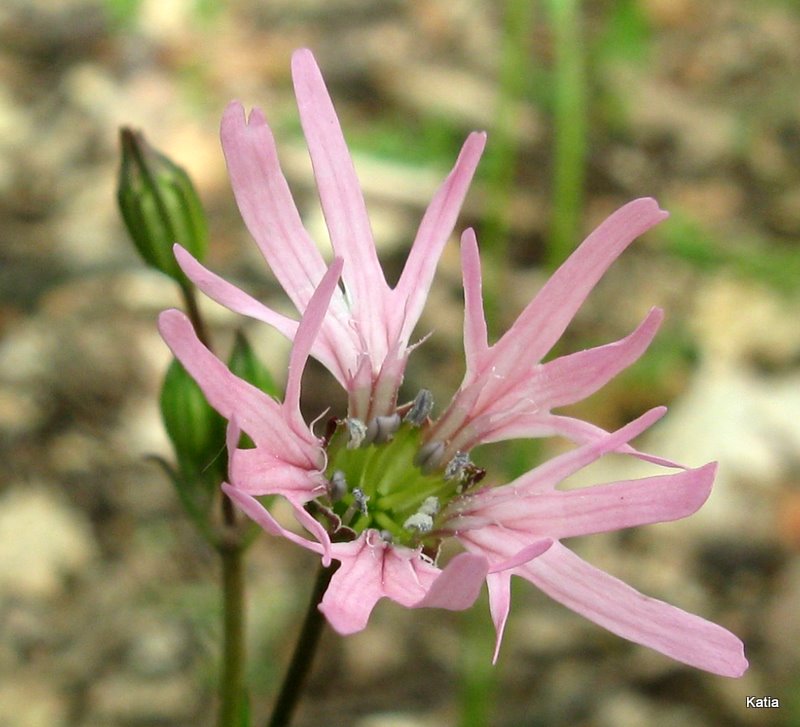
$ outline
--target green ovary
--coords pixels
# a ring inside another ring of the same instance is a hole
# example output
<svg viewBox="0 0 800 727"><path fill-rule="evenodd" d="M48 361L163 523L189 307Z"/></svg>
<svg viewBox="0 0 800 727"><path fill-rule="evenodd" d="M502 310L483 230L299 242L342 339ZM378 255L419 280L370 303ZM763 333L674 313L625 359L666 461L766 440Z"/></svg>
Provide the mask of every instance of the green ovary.
<svg viewBox="0 0 800 727"><path fill-rule="evenodd" d="M421 429L404 422L388 442L361 446L354 449L347 449L348 436L344 426L339 425L328 447L328 464L326 476L330 482L336 472L341 472L346 483L346 493L333 504L334 512L342 519L343 523L359 533L371 528L390 533L394 542L412 547L422 544L431 544L437 540L433 532L410 526L408 520L422 511L433 517L432 531L436 529L436 512L430 510L431 498L435 498L441 510L457 493L460 484L457 478L445 480L442 470L425 475L413 462L421 443ZM362 509L355 494L359 490L367 499Z"/></svg>

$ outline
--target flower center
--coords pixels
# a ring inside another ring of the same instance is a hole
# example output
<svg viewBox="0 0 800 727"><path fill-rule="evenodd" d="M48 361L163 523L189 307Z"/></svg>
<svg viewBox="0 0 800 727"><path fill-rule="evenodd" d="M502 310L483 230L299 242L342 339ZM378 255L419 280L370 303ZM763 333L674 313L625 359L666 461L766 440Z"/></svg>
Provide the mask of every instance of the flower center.
<svg viewBox="0 0 800 727"><path fill-rule="evenodd" d="M369 528L379 530L385 539L410 547L423 546L426 552L435 553L442 536L437 531L441 512L447 504L481 479L484 472L470 463L467 455L460 453L445 466L432 471L426 466L430 453L422 443L422 431L417 417L407 414L404 421L396 414L388 417L379 417L368 425L351 419L336 422L335 429L327 441L328 465L325 473L329 483L328 492L330 507L343 523L358 534Z"/></svg>

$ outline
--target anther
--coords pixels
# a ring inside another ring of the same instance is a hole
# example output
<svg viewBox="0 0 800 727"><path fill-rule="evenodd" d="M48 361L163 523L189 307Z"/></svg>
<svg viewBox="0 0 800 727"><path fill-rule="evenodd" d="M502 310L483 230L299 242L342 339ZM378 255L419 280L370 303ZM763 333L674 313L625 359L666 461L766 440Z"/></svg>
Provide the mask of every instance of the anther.
<svg viewBox="0 0 800 727"><path fill-rule="evenodd" d="M422 446L415 455L414 460L414 464L421 469L423 473L428 474L438 467L441 461L441 457L444 450L444 443L440 441L431 441Z"/></svg>
<svg viewBox="0 0 800 727"><path fill-rule="evenodd" d="M410 531L416 531L422 534L429 533L433 527L433 518L429 515L422 512L417 512L406 519L406 520L403 524L403 529Z"/></svg>
<svg viewBox="0 0 800 727"><path fill-rule="evenodd" d="M342 498L347 492L347 484L344 473L340 470L335 470L332 476L328 483L328 494L332 502L336 502Z"/></svg>
<svg viewBox="0 0 800 727"><path fill-rule="evenodd" d="M465 452L457 451L453 458L448 463L445 469L444 478L446 480L450 480L456 478L460 479L464 476L465 471L471 463L469 458L469 454Z"/></svg>
<svg viewBox="0 0 800 727"><path fill-rule="evenodd" d="M365 441L369 444L373 443L378 444L384 443L390 440L399 427L401 422L400 417L397 413L390 415L376 417L367 425Z"/></svg>
<svg viewBox="0 0 800 727"><path fill-rule="evenodd" d="M370 498L364 492L361 488L353 488L353 495L356 507L362 514L367 515L368 513L367 503Z"/></svg>
<svg viewBox="0 0 800 727"><path fill-rule="evenodd" d="M440 503L438 498L434 496L430 496L425 499L420 507L418 512L432 517L439 513L440 507Z"/></svg>
<svg viewBox="0 0 800 727"><path fill-rule="evenodd" d="M421 389L416 396L411 407L404 417L404 421L416 426L420 426L426 421L432 410L434 402L433 396L430 390L425 389Z"/></svg>
<svg viewBox="0 0 800 727"><path fill-rule="evenodd" d="M344 422L348 433L347 449L356 449L362 444L367 434L367 427L363 422L356 418L346 418Z"/></svg>

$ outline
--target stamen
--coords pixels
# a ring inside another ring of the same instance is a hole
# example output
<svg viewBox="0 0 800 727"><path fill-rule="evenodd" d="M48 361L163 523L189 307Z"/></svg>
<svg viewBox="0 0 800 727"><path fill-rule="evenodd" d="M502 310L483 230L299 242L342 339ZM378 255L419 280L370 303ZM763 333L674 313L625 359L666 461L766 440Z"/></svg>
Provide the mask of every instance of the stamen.
<svg viewBox="0 0 800 727"><path fill-rule="evenodd" d="M340 470L334 471L332 476L328 483L328 494L332 502L336 502L342 498L347 492L347 484L344 473Z"/></svg>
<svg viewBox="0 0 800 727"><path fill-rule="evenodd" d="M420 426L426 421L432 410L434 402L433 396L431 391L426 389L421 389L416 396L410 409L404 417L404 421L416 426Z"/></svg>
<svg viewBox="0 0 800 727"><path fill-rule="evenodd" d="M367 434L367 427L363 422L356 418L346 418L344 422L348 432L348 436L347 449L356 449L362 444Z"/></svg>
<svg viewBox="0 0 800 727"><path fill-rule="evenodd" d="M368 512L367 503L370 498L361 488L354 488L353 493L356 508L363 514L367 516Z"/></svg>
<svg viewBox="0 0 800 727"><path fill-rule="evenodd" d="M440 511L440 503L438 498L434 496L430 496L425 499L420 507L418 512L431 516L435 516Z"/></svg>
<svg viewBox="0 0 800 727"><path fill-rule="evenodd" d="M413 461L416 466L419 467L424 474L428 474L434 470L440 463L442 454L444 450L444 443L439 441L431 441L422 446L416 454Z"/></svg>
<svg viewBox="0 0 800 727"><path fill-rule="evenodd" d="M469 454L465 452L457 451L453 458L448 463L445 469L444 478L446 480L450 480L455 478L462 479L466 469L472 464L469 457Z"/></svg>
<svg viewBox="0 0 800 727"><path fill-rule="evenodd" d="M422 512L417 512L406 519L403 525L403 529L410 531L416 531L422 534L429 533L433 527L433 518L429 515Z"/></svg>
<svg viewBox="0 0 800 727"><path fill-rule="evenodd" d="M396 412L395 414L384 416L377 416L367 425L365 441L369 444L373 443L378 444L388 442L399 428L401 422L400 417Z"/></svg>

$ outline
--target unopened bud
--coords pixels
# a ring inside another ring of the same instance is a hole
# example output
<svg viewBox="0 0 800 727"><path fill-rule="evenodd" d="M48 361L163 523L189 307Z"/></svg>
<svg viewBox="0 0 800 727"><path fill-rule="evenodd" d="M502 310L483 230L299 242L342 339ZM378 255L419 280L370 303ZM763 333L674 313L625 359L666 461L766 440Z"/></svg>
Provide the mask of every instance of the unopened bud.
<svg viewBox="0 0 800 727"><path fill-rule="evenodd" d="M203 259L207 246L207 224L201 203L187 172L148 144L142 134L123 127L120 133L122 152L118 191L118 202L124 222L139 253L148 264L185 285L186 279L173 256L173 244L179 243L198 259Z"/></svg>
<svg viewBox="0 0 800 727"><path fill-rule="evenodd" d="M227 455L225 447L226 421L208 403L199 387L177 360L173 360L166 374L161 392L160 401L161 412L166 430L174 448L182 477L187 487L217 488L225 478L227 467Z"/></svg>
<svg viewBox="0 0 800 727"><path fill-rule="evenodd" d="M271 396L276 398L280 396L280 391L271 374L256 354L247 337L239 330L236 335L228 362L229 370L240 378L255 386Z"/></svg>

